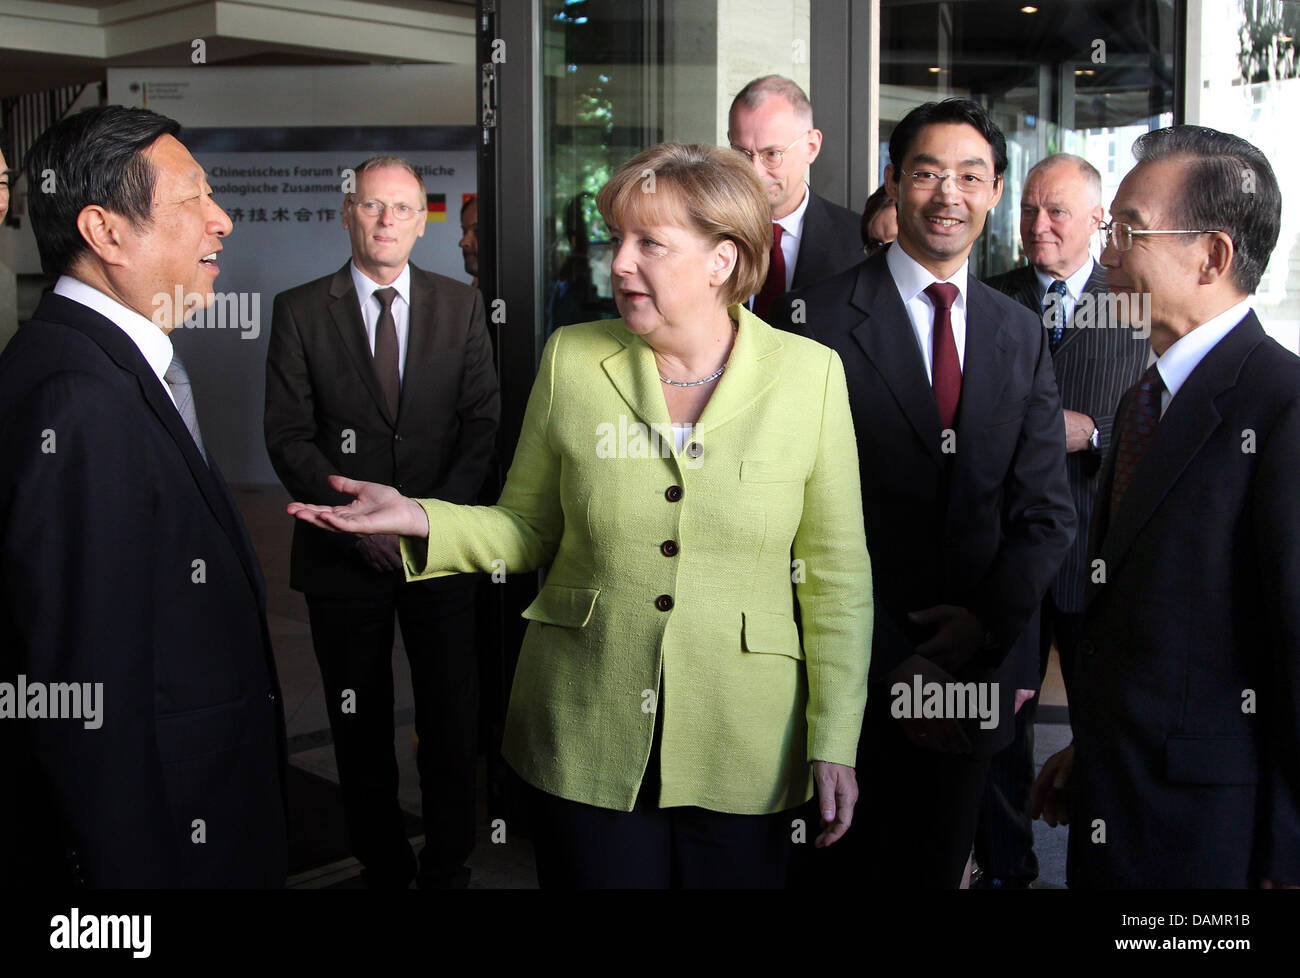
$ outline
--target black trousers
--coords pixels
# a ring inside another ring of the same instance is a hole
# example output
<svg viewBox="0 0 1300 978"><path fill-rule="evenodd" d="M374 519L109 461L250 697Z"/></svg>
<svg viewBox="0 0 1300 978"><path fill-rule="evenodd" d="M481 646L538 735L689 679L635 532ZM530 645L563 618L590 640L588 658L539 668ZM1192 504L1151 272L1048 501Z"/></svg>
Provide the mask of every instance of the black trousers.
<svg viewBox="0 0 1300 978"><path fill-rule="evenodd" d="M1036 775L1034 756L1034 731L1039 699L1053 644L1058 648L1063 676L1070 675L1082 614L1060 611L1049 592L1042 605L1040 617L1040 663L1038 695L1026 702L1016 717L1014 741L993 756L981 806L980 820L975 839L975 857L982 873L1010 884L1026 886L1038 876L1038 862L1033 850L1033 830L1029 810L1030 795Z"/></svg>
<svg viewBox="0 0 1300 978"><path fill-rule="evenodd" d="M658 727L645 775L632 812L624 812L576 803L528 785L531 825L540 887L548 889L784 888L792 843L791 821L797 810L760 815L722 813L695 807L659 808L659 734Z"/></svg>
<svg viewBox="0 0 1300 978"><path fill-rule="evenodd" d="M831 847L810 852L804 884L829 890L910 889L954 889L959 887L972 842L990 761L989 755L955 755L913 746L899 723L889 715L889 697L869 700L858 752L857 778L860 791L853 822L846 835Z"/></svg>
<svg viewBox="0 0 1300 978"><path fill-rule="evenodd" d="M468 879L463 866L474 846L476 811L477 664L474 643L476 578L452 589L438 590L401 582L379 596L360 598L307 596L314 649L322 676L353 855L364 865L367 884L378 887L405 887L417 874L416 860L407 839L397 798L398 768L394 745L394 692L392 666L395 616L401 627L411 673L415 711L425 844L418 863L421 886L455 885Z"/></svg>

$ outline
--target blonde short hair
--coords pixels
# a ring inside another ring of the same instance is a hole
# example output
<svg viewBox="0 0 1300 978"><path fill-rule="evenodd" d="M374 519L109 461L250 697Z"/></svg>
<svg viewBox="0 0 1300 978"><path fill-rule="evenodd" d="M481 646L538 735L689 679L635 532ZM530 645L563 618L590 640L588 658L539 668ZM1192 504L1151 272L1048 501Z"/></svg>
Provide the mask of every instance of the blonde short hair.
<svg viewBox="0 0 1300 978"><path fill-rule="evenodd" d="M612 227L621 227L629 214L648 224L683 224L713 242L732 240L737 250L736 266L722 290L727 304L742 302L760 290L766 277L772 238L771 208L766 194L752 169L738 153L709 145L664 143L645 150L622 165L599 191L596 202L603 219Z"/></svg>

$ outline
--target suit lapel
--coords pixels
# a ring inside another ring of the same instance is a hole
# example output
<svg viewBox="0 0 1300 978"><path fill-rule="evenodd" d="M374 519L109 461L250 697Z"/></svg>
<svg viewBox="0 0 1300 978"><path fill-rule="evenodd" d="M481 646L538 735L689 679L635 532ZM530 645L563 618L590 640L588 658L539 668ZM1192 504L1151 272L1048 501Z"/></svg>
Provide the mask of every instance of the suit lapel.
<svg viewBox="0 0 1300 978"><path fill-rule="evenodd" d="M603 360L602 367L612 383L635 416L644 423L659 427L651 430L665 431L670 424L666 402L660 389L661 384L652 349L642 338L629 332L620 320L610 321L607 328L610 335L620 342L621 349Z"/></svg>
<svg viewBox="0 0 1300 978"><path fill-rule="evenodd" d="M80 331L96 343L122 369L134 375L142 396L182 455L201 494L215 518L231 542L258 597L262 601L260 570L242 529L225 485L215 467L204 461L189 431L163 385L129 336L108 319L80 304L57 295L44 296L34 318L65 324Z"/></svg>
<svg viewBox="0 0 1300 978"><path fill-rule="evenodd" d="M729 311L738 320L739 328L726 370L701 414L697 428L700 433L706 433L719 427L738 415L763 395L779 378L769 365L771 357L782 348L778 332L740 305L733 305Z"/></svg>
<svg viewBox="0 0 1300 978"><path fill-rule="evenodd" d="M962 526L969 521L971 494L963 487L982 465L981 439L1011 373L1006 365L1011 340L974 280L970 278L968 288L961 392L956 419L956 449L947 496L945 525L950 538L960 537Z"/></svg>
<svg viewBox="0 0 1300 978"><path fill-rule="evenodd" d="M1042 302L1038 280L1031 266L1025 265L1020 271L1013 297L1037 316L1041 318Z"/></svg>
<svg viewBox="0 0 1300 978"><path fill-rule="evenodd" d="M1002 366L1010 341L1002 324L997 320L975 281L971 278L967 294L965 347L963 361L961 393L956 422L959 453L971 447L989 418L997 399L1008 379L1008 373Z"/></svg>
<svg viewBox="0 0 1300 978"><path fill-rule="evenodd" d="M1214 347L1188 377L1157 426L1120 505L1101 540L1101 556L1111 577L1129 552L1137 536L1146 525L1178 479L1223 420L1216 401L1233 388L1246 357L1265 335L1252 311ZM1113 458L1108 460L1101 502L1109 509ZM1115 453L1118 441L1118 429L1111 455ZM1126 396L1124 402L1126 409L1132 399ZM1123 421L1117 414L1117 424Z"/></svg>
<svg viewBox="0 0 1300 978"><path fill-rule="evenodd" d="M821 269L826 265L826 259L824 249L831 237L822 201L809 187L807 191L809 199L805 212L791 289L796 290L805 286L810 275L809 269Z"/></svg>
<svg viewBox="0 0 1300 978"><path fill-rule="evenodd" d="M850 301L864 317L851 334L892 394L927 453L937 465L941 465L940 420L932 386L926 375L924 363L910 320L890 274L882 252L861 265Z"/></svg>
<svg viewBox="0 0 1300 978"><path fill-rule="evenodd" d="M330 284L329 294L331 298L328 308L330 316L344 347L383 416L392 426L395 422L389 411L374 369L374 359L370 349L356 291L352 282L349 263L336 272Z"/></svg>
<svg viewBox="0 0 1300 978"><path fill-rule="evenodd" d="M1080 338L1089 328L1098 328L1095 304L1093 310L1092 321L1082 327L1075 327L1080 305L1085 302L1094 302L1099 295L1104 295L1107 291L1105 268L1094 260L1092 272L1080 295L1061 343L1053 355L1053 359Z"/></svg>
<svg viewBox="0 0 1300 978"><path fill-rule="evenodd" d="M432 278L411 263L410 286L410 303L407 348L399 401L399 418L405 414L410 400L423 384L427 383L431 367L434 362L433 353L436 337L436 322L433 314L436 292Z"/></svg>
<svg viewBox="0 0 1300 978"><path fill-rule="evenodd" d="M767 360L782 347L778 332L742 306L732 305L728 312L738 319L739 327L726 370L704 408L694 431L701 434L717 429L744 411L776 383L778 377ZM602 360L602 366L616 389L639 420L659 431L668 431L671 423L652 349L642 338L628 332L620 320L609 323L608 332L622 344L622 350Z"/></svg>

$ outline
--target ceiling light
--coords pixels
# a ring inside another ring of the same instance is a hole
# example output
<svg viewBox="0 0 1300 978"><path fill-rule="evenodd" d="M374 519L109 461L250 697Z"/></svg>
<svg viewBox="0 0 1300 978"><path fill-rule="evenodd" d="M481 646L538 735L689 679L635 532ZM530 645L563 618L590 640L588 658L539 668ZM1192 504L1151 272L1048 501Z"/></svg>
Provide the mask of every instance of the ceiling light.
<svg viewBox="0 0 1300 978"><path fill-rule="evenodd" d="M1020 12L1027 14L1034 14L1038 12L1038 7L1030 5L1020 7Z"/></svg>

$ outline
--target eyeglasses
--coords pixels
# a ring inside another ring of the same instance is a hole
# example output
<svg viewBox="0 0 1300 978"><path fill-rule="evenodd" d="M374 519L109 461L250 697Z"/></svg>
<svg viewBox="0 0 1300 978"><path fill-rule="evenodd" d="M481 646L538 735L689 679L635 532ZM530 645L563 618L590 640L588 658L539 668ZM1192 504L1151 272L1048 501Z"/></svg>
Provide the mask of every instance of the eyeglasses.
<svg viewBox="0 0 1300 978"><path fill-rule="evenodd" d="M1119 222L1103 222L1099 226L1102 250L1112 245L1117 252L1126 252L1132 249L1134 236L1143 235L1191 234L1211 234L1220 232L1212 230L1143 229L1133 229L1130 224Z"/></svg>
<svg viewBox="0 0 1300 978"><path fill-rule="evenodd" d="M413 207L404 203L392 204L390 205L378 200L367 200L360 202L353 202L355 207L368 216L375 218L381 218L386 209L391 210L395 219L399 221L409 221L424 210L421 208Z"/></svg>
<svg viewBox="0 0 1300 978"><path fill-rule="evenodd" d="M985 178L973 173L965 173L955 174L950 171L939 173L927 170L916 170L905 174L917 190L928 191L940 186L949 179L953 180L958 190L965 194L974 194L980 192L986 184L996 184L999 177Z"/></svg>
<svg viewBox="0 0 1300 978"><path fill-rule="evenodd" d="M756 155L757 155L765 167L770 170L778 168L782 163L785 153L813 130L809 129L800 134L785 147L780 149L771 148L757 151L757 153L730 143L730 149L742 154L752 163Z"/></svg>

